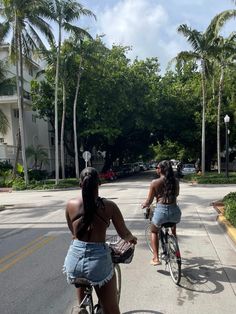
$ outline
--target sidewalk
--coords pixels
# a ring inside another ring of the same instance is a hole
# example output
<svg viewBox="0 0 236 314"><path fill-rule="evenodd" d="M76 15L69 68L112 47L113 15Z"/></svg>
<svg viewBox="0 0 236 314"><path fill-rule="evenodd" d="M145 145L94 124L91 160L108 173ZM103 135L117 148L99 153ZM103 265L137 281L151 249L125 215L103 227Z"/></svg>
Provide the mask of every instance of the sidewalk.
<svg viewBox="0 0 236 314"><path fill-rule="evenodd" d="M228 235L236 245L236 228L225 218L224 213L224 206L223 202L219 201L215 201L217 202L213 202L212 205L217 212L219 213L217 217L217 220L218 222L226 232Z"/></svg>

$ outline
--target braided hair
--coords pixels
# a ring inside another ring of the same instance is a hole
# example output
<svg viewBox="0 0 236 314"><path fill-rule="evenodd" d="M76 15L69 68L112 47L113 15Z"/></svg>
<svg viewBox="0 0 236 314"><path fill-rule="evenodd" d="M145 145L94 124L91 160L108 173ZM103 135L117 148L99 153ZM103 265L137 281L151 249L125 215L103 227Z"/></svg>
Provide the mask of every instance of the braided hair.
<svg viewBox="0 0 236 314"><path fill-rule="evenodd" d="M96 169L91 167L88 167L82 170L80 177L80 182L82 189L82 196L83 202L84 212L82 216L82 220L80 225L78 228L76 233L77 237L79 237L83 236L86 231L87 231L93 220L94 216L95 213L98 207L97 202L96 202L94 193L98 186L100 181L98 173Z"/></svg>
<svg viewBox="0 0 236 314"><path fill-rule="evenodd" d="M175 197L176 193L177 185L176 180L172 166L171 162L167 160L162 160L158 165L160 168L161 172L164 176L163 193L163 198L165 202L166 202L174 197Z"/></svg>

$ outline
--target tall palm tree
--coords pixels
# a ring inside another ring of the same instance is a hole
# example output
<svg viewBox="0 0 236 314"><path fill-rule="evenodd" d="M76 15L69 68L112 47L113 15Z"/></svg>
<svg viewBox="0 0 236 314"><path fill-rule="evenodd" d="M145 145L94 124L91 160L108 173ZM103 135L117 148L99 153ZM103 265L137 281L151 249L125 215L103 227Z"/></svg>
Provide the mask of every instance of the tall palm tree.
<svg viewBox="0 0 236 314"><path fill-rule="evenodd" d="M18 100L19 118L19 123L21 139L22 155L25 183L28 184L28 176L25 149L25 135L23 113L24 87L23 66L23 62L25 62L31 58L31 52L40 46L44 46L44 45L37 31L38 30L51 40L54 39L48 23L43 18L46 12L47 4L47 0L0 0L0 7L1 5L0 13L3 18L3 22L0 23L0 42L6 38L10 32L12 32L12 36L10 48L10 56L16 67L16 83Z"/></svg>
<svg viewBox="0 0 236 314"><path fill-rule="evenodd" d="M233 32L228 38L224 38L220 36L215 39L216 49L217 53L214 56L214 58L217 62L220 68L220 74L218 90L218 95L217 118L217 155L218 173L221 173L221 165L220 150L221 152L220 145L220 135L221 113L221 108L223 89L225 72L226 68L233 67L235 70L236 68L235 62L236 58L236 42L235 40L236 36Z"/></svg>
<svg viewBox="0 0 236 314"><path fill-rule="evenodd" d="M192 51L184 51L179 53L176 58L177 60L180 59L195 60L200 62L201 72L202 98L202 121L201 158L201 164L202 174L205 175L205 122L206 100L206 76L210 59L213 52L215 48L214 45L214 38L218 35L219 31L226 21L234 16L235 16L235 10L226 10L217 15L211 22L205 32L200 32L194 29L192 29L185 24L180 25L177 30L181 34L186 38L188 42L192 47Z"/></svg>
<svg viewBox="0 0 236 314"><path fill-rule="evenodd" d="M77 33L88 35L86 31L79 27L72 24L72 22L78 19L82 16L95 16L90 10L86 9L80 4L75 0L47 0L49 11L50 9L51 17L54 21L55 20L58 26L57 57L56 67L55 84L55 145L55 183L58 184L59 180L59 161L58 126L58 87L59 83L60 61L61 51L62 31L63 29L68 32L72 32Z"/></svg>

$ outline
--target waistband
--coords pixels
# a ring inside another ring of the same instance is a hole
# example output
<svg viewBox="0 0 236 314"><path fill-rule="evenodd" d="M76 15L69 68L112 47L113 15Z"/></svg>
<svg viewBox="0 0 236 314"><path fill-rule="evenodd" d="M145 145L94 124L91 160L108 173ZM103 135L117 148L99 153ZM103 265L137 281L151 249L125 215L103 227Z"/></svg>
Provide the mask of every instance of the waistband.
<svg viewBox="0 0 236 314"><path fill-rule="evenodd" d="M72 244L75 246L83 248L98 248L102 247L106 248L109 246L106 243L102 242L87 242L76 239L73 239L71 243Z"/></svg>

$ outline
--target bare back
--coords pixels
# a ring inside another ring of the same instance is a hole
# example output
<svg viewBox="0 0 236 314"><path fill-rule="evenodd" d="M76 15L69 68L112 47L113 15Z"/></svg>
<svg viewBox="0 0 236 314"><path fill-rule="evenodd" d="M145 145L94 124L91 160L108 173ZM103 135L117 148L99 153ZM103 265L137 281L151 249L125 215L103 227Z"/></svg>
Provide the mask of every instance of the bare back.
<svg viewBox="0 0 236 314"><path fill-rule="evenodd" d="M98 201L98 206L97 211L94 215L92 223L82 237L78 237L76 236L79 225L82 223L82 218L84 211L83 201L81 196L76 199L73 199L68 202L66 209L66 217L69 228L74 238L82 241L89 242L105 242L107 228L109 227L110 221L112 221L119 235L123 238L130 236L131 234L125 225L123 217L117 205L113 202L104 198Z"/></svg>

